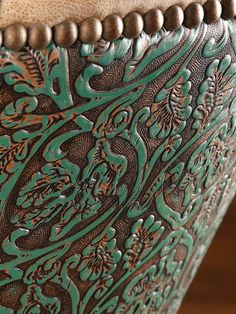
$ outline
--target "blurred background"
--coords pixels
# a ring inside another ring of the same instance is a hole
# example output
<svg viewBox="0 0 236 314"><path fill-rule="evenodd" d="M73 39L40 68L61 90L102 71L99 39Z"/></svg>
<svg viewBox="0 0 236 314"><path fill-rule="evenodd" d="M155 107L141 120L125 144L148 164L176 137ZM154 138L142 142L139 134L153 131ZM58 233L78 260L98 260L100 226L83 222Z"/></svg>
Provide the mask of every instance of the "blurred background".
<svg viewBox="0 0 236 314"><path fill-rule="evenodd" d="M185 298L181 308L178 314L236 314L236 197L223 221L223 222L212 243L206 256Z"/></svg>

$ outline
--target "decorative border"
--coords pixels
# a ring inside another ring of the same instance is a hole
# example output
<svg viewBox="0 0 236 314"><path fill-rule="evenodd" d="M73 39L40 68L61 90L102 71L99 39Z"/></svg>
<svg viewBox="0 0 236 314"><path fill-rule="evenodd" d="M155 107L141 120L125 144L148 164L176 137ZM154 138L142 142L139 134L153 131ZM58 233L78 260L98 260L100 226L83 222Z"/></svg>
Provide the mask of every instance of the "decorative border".
<svg viewBox="0 0 236 314"><path fill-rule="evenodd" d="M29 45L33 49L45 49L53 40L59 47L68 47L73 45L79 38L81 42L89 44L97 42L101 38L107 41L113 41L122 36L132 39L138 37L143 30L149 35L156 33L163 27L169 31L174 31L183 25L188 28L194 28L200 25L203 21L208 24L214 23L221 18L228 20L236 17L236 0L208 0L203 6L199 3L193 2L183 10L179 5L171 5L164 13L158 9L152 9L142 16L136 12L131 12L123 18L117 15L110 15L101 21L95 17L90 17L81 22L79 25L72 21L67 20L61 23L56 25L52 28L45 24L37 23L28 28L18 23L11 24L0 33L0 42L8 49L16 51L22 49L25 45Z"/></svg>

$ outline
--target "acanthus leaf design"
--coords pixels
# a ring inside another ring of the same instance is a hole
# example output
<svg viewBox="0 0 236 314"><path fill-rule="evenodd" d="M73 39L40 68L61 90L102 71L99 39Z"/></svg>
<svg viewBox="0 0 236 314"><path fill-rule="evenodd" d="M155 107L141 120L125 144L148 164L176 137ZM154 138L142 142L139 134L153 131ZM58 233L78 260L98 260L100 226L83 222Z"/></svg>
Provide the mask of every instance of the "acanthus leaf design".
<svg viewBox="0 0 236 314"><path fill-rule="evenodd" d="M224 114L223 107L227 102L232 94L236 81L236 63L232 63L230 55L227 55L221 60L216 59L209 65L206 71L206 78L204 82L200 85L199 91L199 95L197 101L197 106L193 114L195 121L193 128L198 129L209 128L212 122L220 116Z"/></svg>
<svg viewBox="0 0 236 314"><path fill-rule="evenodd" d="M90 245L83 250L82 255L82 259L78 269L80 277L83 281L87 280L94 281L101 277L102 278L106 277L114 272L119 261L121 257L121 252L117 249L116 239L114 238L115 234L115 229L111 228L105 231L99 238L93 240Z"/></svg>
<svg viewBox="0 0 236 314"><path fill-rule="evenodd" d="M154 246L158 241L163 233L164 229L160 221L155 221L155 216L151 215L144 220L140 218L131 228L131 236L126 240L125 245L126 250L123 258L124 258L125 262L123 266L124 269L132 270L136 268L145 257L153 250Z"/></svg>
<svg viewBox="0 0 236 314"><path fill-rule="evenodd" d="M158 137L162 139L170 135L175 135L181 133L184 129L186 125L186 122L190 115L192 111L192 109L190 105L191 101L191 96L189 93L191 86L189 79L190 75L190 70L183 70L183 71L174 76L157 95L154 102L151 106L151 114L146 124L149 129L149 133L150 137Z"/></svg>
<svg viewBox="0 0 236 314"><path fill-rule="evenodd" d="M23 210L30 208L31 212L24 212L22 217L14 218L14 223L18 226L24 227L32 229L38 226L38 224L46 223L55 217L69 201L64 193L76 184L77 177L79 173L78 167L65 159L54 163L55 164L47 164L41 168L41 172L35 173L30 182L22 188L17 199L17 205L22 207Z"/></svg>

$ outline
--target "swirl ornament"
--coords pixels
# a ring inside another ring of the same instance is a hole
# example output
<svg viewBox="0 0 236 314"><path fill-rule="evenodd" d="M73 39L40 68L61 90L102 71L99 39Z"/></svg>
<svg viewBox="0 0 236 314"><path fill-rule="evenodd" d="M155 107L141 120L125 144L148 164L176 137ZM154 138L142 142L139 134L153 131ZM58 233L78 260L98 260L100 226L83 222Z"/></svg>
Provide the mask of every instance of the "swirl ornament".
<svg viewBox="0 0 236 314"><path fill-rule="evenodd" d="M204 10L194 3L184 15L182 8L173 7L164 15L159 11L151 11L144 17L136 13L129 14L123 21L117 15L102 22L93 17L79 26L69 20L53 28L54 41L42 50L26 46L27 30L21 25L9 26L4 33L5 44L16 51L1 47L0 52L0 247L0 313L23 314L37 313L64 314L145 313L176 314L183 297L235 193L236 163L236 21L220 19L211 25L202 22ZM38 41L41 37L43 48L49 41L52 33L42 25L33 25L30 34L31 44L39 48ZM216 10L208 19L215 21L219 16L219 5L214 1ZM173 13L179 14L178 21L170 19ZM191 11L198 14L190 23ZM153 25L147 23L148 17L153 17ZM180 24L185 20L191 29ZM114 33L109 29L116 25Z"/></svg>

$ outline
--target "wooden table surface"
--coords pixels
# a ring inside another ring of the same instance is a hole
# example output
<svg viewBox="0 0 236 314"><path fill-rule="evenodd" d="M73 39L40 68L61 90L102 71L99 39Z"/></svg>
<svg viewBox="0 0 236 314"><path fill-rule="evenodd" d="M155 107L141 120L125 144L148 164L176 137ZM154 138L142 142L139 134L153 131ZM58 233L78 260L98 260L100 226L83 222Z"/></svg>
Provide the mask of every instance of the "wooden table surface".
<svg viewBox="0 0 236 314"><path fill-rule="evenodd" d="M212 244L187 294L180 310L178 314L236 314L236 199L235 199L226 215L220 228L216 235Z"/></svg>

